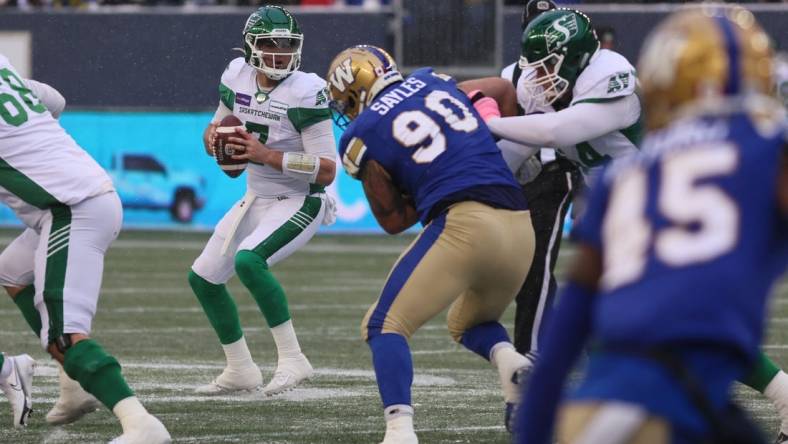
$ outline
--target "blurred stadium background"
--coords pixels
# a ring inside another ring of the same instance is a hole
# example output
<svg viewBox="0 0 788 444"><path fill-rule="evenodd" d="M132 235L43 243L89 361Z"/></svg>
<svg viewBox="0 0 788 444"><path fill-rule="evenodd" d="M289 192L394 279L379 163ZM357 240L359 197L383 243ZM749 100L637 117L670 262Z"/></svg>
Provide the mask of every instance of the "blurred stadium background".
<svg viewBox="0 0 788 444"><path fill-rule="evenodd" d="M126 231L110 250L95 334L120 360L130 381L151 408L168 426L178 442L370 442L379 439L383 425L368 352L360 339L358 325L368 305L374 300L390 266L412 236L381 237L358 184L341 172L332 190L339 199L339 221L276 270L288 293L304 349L318 369L316 380L281 398L201 398L190 393L196 385L207 382L221 369L222 356L213 334L187 284L186 273L216 221L243 192L245 179L228 179L202 151L201 134L218 102L218 80L227 62L238 55L244 21L258 3L284 4L295 14L305 34L302 70L323 76L332 56L349 45L367 43L391 50L405 72L427 64L462 79L496 74L519 56L521 1L485 0L315 0L262 2L251 0L0 0L0 53L7 54L21 74L53 85L69 102L61 123L113 176L124 197ZM414 339L416 426L424 442L507 442L497 384L489 367L451 342L441 319L434 320ZM29 431L10 430L9 409L0 408L0 442L27 443L105 442L120 431L108 411L95 414L74 425L52 429L43 424L43 415L57 396L55 367L47 360L11 302L0 303L1 347L11 353L28 351L43 363L36 382L39 406ZM657 21L679 5L667 3L603 3L589 1L571 5L589 14L596 27L611 39L607 42L633 62L645 36ZM234 280L231 289L236 297L253 354L268 378L272 370L273 344L252 300ZM780 364L788 366L788 281L777 288L766 351ZM788 49L788 2L753 2L747 4L773 38L778 49ZM741 389L739 396L769 434L776 430L777 418L765 400ZM6 245L18 232L18 223L8 208L0 209L1 244ZM572 250L566 247L559 264L559 273Z"/></svg>
<svg viewBox="0 0 788 444"><path fill-rule="evenodd" d="M209 157L201 155L201 132L218 102L218 80L228 61L240 54L242 25L254 6L199 5L187 2L180 6L143 6L139 2L127 4L80 4L70 7L46 1L44 6L0 7L0 51L8 56L22 74L53 85L66 97L68 104L61 123L116 179L126 210L126 227L137 227L209 230L243 191L244 179L231 180L224 176ZM502 67L518 59L522 5L495 0L392 0L390 5L380 1L344 2L321 6L305 4L291 7L305 34L302 70L323 76L333 55L352 44L368 43L391 50L405 72L426 64L459 78L497 75ZM660 18L678 5L662 4L579 4L616 49L634 62L644 36ZM339 222L325 231L339 232L380 232L367 208L358 183L341 173L332 191L339 197ZM788 4L758 3L749 5L780 48L788 46ZM0 210L0 224L17 223L9 210Z"/></svg>

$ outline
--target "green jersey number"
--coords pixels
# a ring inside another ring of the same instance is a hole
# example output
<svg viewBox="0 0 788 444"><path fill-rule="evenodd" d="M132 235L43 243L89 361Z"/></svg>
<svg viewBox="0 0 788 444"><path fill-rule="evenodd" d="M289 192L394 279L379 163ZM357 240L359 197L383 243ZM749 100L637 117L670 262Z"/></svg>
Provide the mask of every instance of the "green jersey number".
<svg viewBox="0 0 788 444"><path fill-rule="evenodd" d="M262 143L265 144L267 140L269 132L269 127L266 125L259 124L251 122L246 122L245 125L246 128L249 133L255 133L259 134L258 140Z"/></svg>
<svg viewBox="0 0 788 444"><path fill-rule="evenodd" d="M8 124L17 127L19 126L28 120L28 115L20 103L15 97L8 93L0 93L0 117Z"/></svg>
<svg viewBox="0 0 788 444"><path fill-rule="evenodd" d="M45 107L37 98L30 89L26 87L19 77L13 72L7 68L3 68L0 72L0 77L18 96L27 106L28 110L38 113L42 113L46 111ZM28 114L18 99L13 95L9 93L0 93L0 117L8 124L14 126L20 126L28 120Z"/></svg>

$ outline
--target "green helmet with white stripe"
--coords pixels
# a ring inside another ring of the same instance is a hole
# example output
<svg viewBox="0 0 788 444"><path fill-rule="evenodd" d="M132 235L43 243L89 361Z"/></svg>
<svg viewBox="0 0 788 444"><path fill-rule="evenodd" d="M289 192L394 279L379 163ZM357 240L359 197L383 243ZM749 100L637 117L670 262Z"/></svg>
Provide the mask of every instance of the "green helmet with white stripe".
<svg viewBox="0 0 788 444"><path fill-rule="evenodd" d="M246 62L272 80L281 80L300 68L303 35L295 18L284 8L277 6L263 6L250 15L246 22L243 32L244 52Z"/></svg>
<svg viewBox="0 0 788 444"><path fill-rule="evenodd" d="M599 48L599 42L588 17L579 11L567 9L558 9L542 13L527 26L522 35L522 49L519 65L525 77L525 83L535 100L544 105L551 105L573 87L575 82L594 54Z"/></svg>

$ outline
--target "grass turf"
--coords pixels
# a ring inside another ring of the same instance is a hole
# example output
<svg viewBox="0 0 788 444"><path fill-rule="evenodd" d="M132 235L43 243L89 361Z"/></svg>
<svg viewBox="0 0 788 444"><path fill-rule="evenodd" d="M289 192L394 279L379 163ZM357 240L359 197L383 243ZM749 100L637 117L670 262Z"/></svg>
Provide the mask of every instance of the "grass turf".
<svg viewBox="0 0 788 444"><path fill-rule="evenodd" d="M193 389L220 374L224 361L221 348L186 280L187 271L207 239L207 234L168 232L124 232L107 255L102 293L92 335L120 360L125 376L147 408L167 425L176 443L361 443L380 442L385 427L368 349L360 338L360 321L369 305L374 301L392 264L412 238L379 236L317 236L307 247L273 268L288 294L292 316L303 349L316 369L316 377L301 388L270 399L258 393L239 396L209 397L194 395ZM453 342L445 329L445 316L438 317L417 332L412 342L415 376L413 398L417 414L415 424L422 443L507 443L509 438L502 425L503 406L496 374L489 364ZM35 412L26 430L11 429L11 412L6 403L0 401L0 442L29 443L83 443L106 442L121 432L113 415L104 408L67 427L48 427L43 418L57 397L57 373L10 299L0 305L2 348L9 355L27 352L40 362L34 382ZM236 278L228 285L236 300L250 349L265 378L271 377L276 357L273 342L257 306ZM765 351L779 364L787 363L788 337L783 327L788 320L788 283L784 282L778 287ZM778 427L776 412L763 397L746 388L737 388L737 396L770 436ZM18 232L5 230L0 235L5 245ZM511 329L514 310L510 307L503 321ZM566 248L559 263L559 276L571 249Z"/></svg>

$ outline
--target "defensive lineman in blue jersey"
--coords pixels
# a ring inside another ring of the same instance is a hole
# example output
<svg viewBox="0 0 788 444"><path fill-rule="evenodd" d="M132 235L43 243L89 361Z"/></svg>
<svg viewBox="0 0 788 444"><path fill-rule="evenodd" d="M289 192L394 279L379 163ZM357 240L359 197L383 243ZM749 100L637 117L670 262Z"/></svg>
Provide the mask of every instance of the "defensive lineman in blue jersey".
<svg viewBox="0 0 788 444"><path fill-rule="evenodd" d="M526 209L523 196L516 196L516 181L505 163L490 133L480 121L464 95L450 78L437 75L428 67L415 72L405 80L384 90L371 104L367 113L363 113L349 125L340 142L340 153L354 172L359 161L374 159L391 175L391 181L406 194L412 197L420 221L425 225L450 202L464 200L469 194L500 208ZM361 157L353 151L362 145L367 147ZM450 155L442 156L447 150L453 151Z"/></svg>
<svg viewBox="0 0 788 444"><path fill-rule="evenodd" d="M423 324L449 307L447 325L453 338L497 367L506 403L516 403L519 390L512 377L519 371L530 367L532 362L515 351L499 318L516 294L530 266L535 241L527 205L486 126L463 93L458 90L453 80L425 68L404 79L390 56L378 47L360 46L345 50L333 60L327 76L332 100L331 105L345 124L352 119L340 142L340 152L346 172L361 180L375 218L388 233L398 233L420 221L426 228L396 262L378 299L370 308L362 323L362 335L370 346L387 425L384 444L419 442L413 428L411 392L413 369L407 339ZM524 261L521 251L529 252Z"/></svg>
<svg viewBox="0 0 788 444"><path fill-rule="evenodd" d="M517 442L541 444L551 442L552 423L563 380L587 339L594 343L584 380L564 402L556 432L561 443L697 443L702 442L761 443L757 430L730 404L730 385L746 373L757 355L764 327L767 292L788 265L788 129L781 106L765 96L771 87L770 71L753 68L770 66L772 57L767 38L750 13L740 8L717 7L704 10L697 8L676 13L663 23L646 43L638 71L641 76L649 132L639 155L613 163L593 190L587 210L574 232L580 252L549 328L541 362L536 365L523 406L518 412Z"/></svg>

